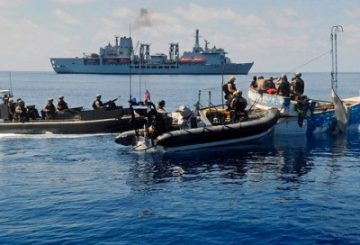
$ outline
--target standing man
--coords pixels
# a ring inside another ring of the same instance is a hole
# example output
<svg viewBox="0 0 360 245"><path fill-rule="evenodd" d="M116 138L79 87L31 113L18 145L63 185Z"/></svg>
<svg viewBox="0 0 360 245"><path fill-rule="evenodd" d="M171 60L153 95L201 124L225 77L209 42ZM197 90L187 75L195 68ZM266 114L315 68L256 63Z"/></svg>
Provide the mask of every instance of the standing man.
<svg viewBox="0 0 360 245"><path fill-rule="evenodd" d="M302 74L300 72L296 72L295 75L295 76L291 82L291 90L295 100L300 99L304 92L304 82L302 78L301 77Z"/></svg>
<svg viewBox="0 0 360 245"><path fill-rule="evenodd" d="M290 97L290 83L289 83L286 75L284 74L282 74L279 79L278 81L279 85L277 90L277 94L281 96L288 97Z"/></svg>
<svg viewBox="0 0 360 245"><path fill-rule="evenodd" d="M225 94L225 98L226 100L230 100L231 97L233 93L237 90L236 87L235 83L236 77L234 76L233 75L225 85L224 84L223 90Z"/></svg>

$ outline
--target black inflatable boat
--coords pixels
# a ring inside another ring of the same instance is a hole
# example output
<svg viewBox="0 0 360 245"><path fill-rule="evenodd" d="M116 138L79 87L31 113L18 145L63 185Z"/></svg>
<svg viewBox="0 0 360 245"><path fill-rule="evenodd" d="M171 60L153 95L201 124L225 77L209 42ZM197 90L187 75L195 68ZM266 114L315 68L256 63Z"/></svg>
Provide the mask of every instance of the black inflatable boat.
<svg viewBox="0 0 360 245"><path fill-rule="evenodd" d="M144 151L157 150L174 151L196 149L201 148L235 144L239 144L259 139L269 134L272 130L277 121L279 114L277 109L272 109L264 111L252 111L247 118L236 123L226 122L225 118L229 116L225 110L213 109L201 110L200 116L201 120L197 127L180 129L173 129L153 137L147 128L141 131L135 130L127 131L122 133L116 138L115 142L124 145L132 145L134 151ZM225 120L218 120L222 117Z"/></svg>

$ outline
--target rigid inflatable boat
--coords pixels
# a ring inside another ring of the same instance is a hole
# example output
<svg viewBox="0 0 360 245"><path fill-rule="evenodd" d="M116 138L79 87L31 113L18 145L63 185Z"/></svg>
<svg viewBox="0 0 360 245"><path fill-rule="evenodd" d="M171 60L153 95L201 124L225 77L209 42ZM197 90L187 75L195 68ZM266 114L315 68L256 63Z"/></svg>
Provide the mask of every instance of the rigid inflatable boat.
<svg viewBox="0 0 360 245"><path fill-rule="evenodd" d="M0 92L0 133L27 134L42 134L46 133L61 134L82 134L105 133L117 133L131 129L141 127L143 124L143 117L137 114L134 114L132 108L124 108L117 106L111 107L106 107L94 110L85 110L81 107L77 108L68 109L56 112L53 119L45 120L38 116L38 113L34 106L27 106L27 114L22 121L13 122L13 121L9 119L9 112L6 102L10 95L9 90L4 90Z"/></svg>
<svg viewBox="0 0 360 245"><path fill-rule="evenodd" d="M194 118L192 118L191 126L187 128L176 128L176 126L172 126L172 129L157 135L152 134L152 130L146 127L142 130L133 130L124 132L117 136L115 142L124 145L132 145L134 151L148 151L152 150L169 151L177 151L236 144L243 144L247 142L259 139L271 133L272 130L277 121L279 114L277 109L251 111L246 117L236 122L232 121L230 112L224 109L210 108L200 110L199 120L194 123Z"/></svg>

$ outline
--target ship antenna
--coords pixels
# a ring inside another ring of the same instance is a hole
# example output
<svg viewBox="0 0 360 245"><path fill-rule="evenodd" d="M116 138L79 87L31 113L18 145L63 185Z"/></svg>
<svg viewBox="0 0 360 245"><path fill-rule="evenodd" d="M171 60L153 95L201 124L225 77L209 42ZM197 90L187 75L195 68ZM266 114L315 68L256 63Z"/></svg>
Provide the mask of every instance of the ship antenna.
<svg viewBox="0 0 360 245"><path fill-rule="evenodd" d="M224 63L222 66L222 77L221 92L224 85ZM220 93L221 96L222 106L224 110L224 97L222 93L223 92Z"/></svg>
<svg viewBox="0 0 360 245"><path fill-rule="evenodd" d="M12 75L10 70L9 75L10 89L10 96L13 96L12 81Z"/></svg>

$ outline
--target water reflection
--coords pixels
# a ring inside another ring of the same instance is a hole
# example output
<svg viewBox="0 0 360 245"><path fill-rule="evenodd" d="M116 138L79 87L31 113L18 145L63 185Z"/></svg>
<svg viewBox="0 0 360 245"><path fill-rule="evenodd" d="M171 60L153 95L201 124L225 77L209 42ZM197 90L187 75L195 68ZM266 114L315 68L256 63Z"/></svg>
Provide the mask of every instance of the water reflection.
<svg viewBox="0 0 360 245"><path fill-rule="evenodd" d="M344 136L325 135L309 137L304 136L298 137L282 137L272 138L255 145L249 145L245 147L236 147L214 148L191 152L170 153L160 154L133 154L135 162L131 170L133 182L147 184L161 183L171 181L190 181L194 180L199 181L207 179L221 183L235 183L240 185L245 182L249 181L258 182L267 179L276 179L282 182L289 183L301 183L303 176L307 175L314 167L319 157L327 157L335 163L337 158L349 153L348 149L349 141L353 143L354 138L359 136L344 135ZM335 168L329 163L330 168Z"/></svg>

